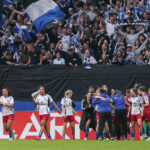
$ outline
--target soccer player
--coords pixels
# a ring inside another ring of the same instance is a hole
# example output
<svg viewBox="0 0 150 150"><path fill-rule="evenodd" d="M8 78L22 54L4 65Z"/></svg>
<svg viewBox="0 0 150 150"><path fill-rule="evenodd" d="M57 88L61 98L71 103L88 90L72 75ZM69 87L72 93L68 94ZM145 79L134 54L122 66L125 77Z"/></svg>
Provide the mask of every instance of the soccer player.
<svg viewBox="0 0 150 150"><path fill-rule="evenodd" d="M130 106L130 101L129 101L129 98L130 98L130 89L126 90L126 97L125 97L125 101L126 101L125 103L126 103L126 114L127 114L127 131L129 135L130 136L131 111L129 110L129 106ZM129 113L129 116L128 116L128 113ZM129 111L130 111L130 112ZM129 138L130 138L130 137Z"/></svg>
<svg viewBox="0 0 150 150"><path fill-rule="evenodd" d="M143 120L145 120L147 127L147 135L148 133L147 137L148 136L147 140L150 141L150 100L148 94L146 92L146 88L142 86L138 88L140 89L138 90L142 93L140 93L142 97L143 105L142 104L143 112Z"/></svg>
<svg viewBox="0 0 150 150"><path fill-rule="evenodd" d="M49 107L50 101L56 109L57 109L58 113L62 113L61 112L55 103L50 95L46 94L45 88L42 86L41 85L38 89L38 91L32 94L33 100L34 103L36 107L39 112L40 119L41 123L41 127L40 131L39 136L38 136L34 139L39 140L41 140L42 135L44 131L45 130L47 134L48 137L47 140L51 140L51 138L50 131L47 125L47 121L48 121L50 115L50 111Z"/></svg>
<svg viewBox="0 0 150 150"><path fill-rule="evenodd" d="M4 130L9 133L9 140L14 140L15 138L14 133L11 128L12 124L13 124L14 116L14 111L13 107L14 103L14 98L12 96L12 92L11 90L6 88L7 89L3 89L2 92L2 96L0 98L0 105L2 105L2 109L3 121Z"/></svg>
<svg viewBox="0 0 150 150"><path fill-rule="evenodd" d="M107 140L109 140L109 128L108 121L105 122L105 127L103 133L103 137ZM110 98L108 94L108 89L107 85L102 85L102 89L106 90L105 91L105 93L108 99ZM110 103L111 108L111 112L112 114L112 110L113 106L112 103ZM113 119L113 116L112 117ZM113 127L114 129L114 126Z"/></svg>
<svg viewBox="0 0 150 150"><path fill-rule="evenodd" d="M110 105L111 99L109 98L108 97L105 93L105 90L101 88L99 89L100 91L100 95L96 95L95 98L95 102L93 102L98 104L98 108L100 112L100 116L99 129L99 139L97 140L101 140L105 139L103 137L103 133L105 125L106 120L108 121L109 129L109 130L111 134L111 138L109 139L113 140L114 139L113 136L112 121L111 110Z"/></svg>
<svg viewBox="0 0 150 150"><path fill-rule="evenodd" d="M142 102L141 98L137 95L137 90L133 88L133 89L130 90L130 96L129 100L130 104L128 113L128 117L129 119L130 111L131 109L131 140L134 140L135 132L135 124L137 123L138 126L140 131L140 137L141 141L143 139L142 134L142 120L141 113L142 115L142 110L141 108Z"/></svg>
<svg viewBox="0 0 150 150"><path fill-rule="evenodd" d="M63 127L62 134L62 138L65 139L65 136L67 127L67 123L69 122L71 126L72 132L72 139L75 139L75 134L74 119L74 113L77 117L77 114L74 110L73 106L73 102L71 98L72 98L73 92L74 91L68 90L64 93L65 98L64 96L61 101L62 111L62 117Z"/></svg>
<svg viewBox="0 0 150 150"><path fill-rule="evenodd" d="M98 140L99 134L98 136L99 127L100 113L98 107L97 99L95 98L96 96L97 94L97 96L100 95L100 89L101 88L97 87L96 91L92 98L92 104L95 110L96 116L96 140Z"/></svg>

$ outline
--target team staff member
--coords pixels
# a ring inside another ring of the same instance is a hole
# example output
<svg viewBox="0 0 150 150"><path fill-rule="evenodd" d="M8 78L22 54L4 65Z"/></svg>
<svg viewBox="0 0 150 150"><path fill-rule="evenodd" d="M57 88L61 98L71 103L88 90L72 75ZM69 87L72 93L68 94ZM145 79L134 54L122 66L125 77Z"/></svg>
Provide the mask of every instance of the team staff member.
<svg viewBox="0 0 150 150"><path fill-rule="evenodd" d="M137 95L137 90L135 89L131 89L130 92L130 99L129 97L130 104L129 109L128 116L130 115L129 113L131 109L131 140L134 140L135 132L135 124L137 123L138 126L140 131L140 137L141 141L143 139L142 134L142 116L141 118L142 110L141 108L142 102L141 98Z"/></svg>
<svg viewBox="0 0 150 150"><path fill-rule="evenodd" d="M114 125L115 129L115 135L117 135L117 139L120 140L121 135L120 126L120 121L121 121L124 133L125 139L127 139L127 120L126 111L125 100L124 96L121 92L117 90L112 98L113 102L113 104L115 107L115 127Z"/></svg>
<svg viewBox="0 0 150 150"><path fill-rule="evenodd" d="M2 96L0 98L0 105L2 105L2 109L3 121L4 130L9 133L9 140L11 140L15 139L14 133L13 132L11 128L14 118L14 111L13 107L14 103L14 98L12 96L12 92L11 90L6 88L7 89L3 89L2 92Z"/></svg>
<svg viewBox="0 0 150 150"><path fill-rule="evenodd" d="M42 135L44 131L45 130L47 134L48 137L47 140L51 140L50 130L49 129L47 125L47 121L48 121L50 115L50 111L49 107L50 101L56 109L57 109L58 113L62 113L61 112L55 103L50 95L46 94L45 88L42 86L41 85L38 89L38 91L32 94L34 104L36 105L37 109L39 112L39 114L41 122L41 127L40 131L39 136L38 136L34 139L39 140L41 140Z"/></svg>
<svg viewBox="0 0 150 150"><path fill-rule="evenodd" d="M146 88L142 86L138 88L140 89L139 90L142 97L143 105L142 104L143 112L143 119L145 120L147 127L147 129L148 133L147 131L148 135L146 136L148 136L147 140L150 141L150 100L148 94L146 92Z"/></svg>
<svg viewBox="0 0 150 150"><path fill-rule="evenodd" d="M67 127L67 123L69 122L71 126L72 132L72 139L75 139L75 134L74 119L74 115L73 115L74 113L77 117L77 114L74 110L73 102L71 98L72 98L73 92L74 91L68 90L67 90L64 95L65 95L64 99L63 97L61 101L62 111L62 117L63 127L62 134L62 138L65 139L65 136Z"/></svg>
<svg viewBox="0 0 150 150"><path fill-rule="evenodd" d="M87 93L86 96L87 97L83 99L81 103L81 107L82 111L83 111L82 116L80 123L80 129L84 131L85 133L85 140L89 139L88 138L89 128L93 128L94 131L96 126L96 121L95 117L94 108L92 106L92 95L91 93Z"/></svg>

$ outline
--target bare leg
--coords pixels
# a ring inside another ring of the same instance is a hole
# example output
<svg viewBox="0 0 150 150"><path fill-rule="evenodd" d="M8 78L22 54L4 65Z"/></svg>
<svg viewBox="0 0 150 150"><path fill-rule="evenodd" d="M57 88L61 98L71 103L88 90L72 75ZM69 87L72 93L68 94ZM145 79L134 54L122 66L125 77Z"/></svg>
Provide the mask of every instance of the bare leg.
<svg viewBox="0 0 150 150"><path fill-rule="evenodd" d="M71 122L70 125L71 125L72 135L73 139L75 136L75 131L74 122Z"/></svg>
<svg viewBox="0 0 150 150"><path fill-rule="evenodd" d="M67 123L65 122L64 121L63 126L62 135L65 140L66 129L67 127Z"/></svg>

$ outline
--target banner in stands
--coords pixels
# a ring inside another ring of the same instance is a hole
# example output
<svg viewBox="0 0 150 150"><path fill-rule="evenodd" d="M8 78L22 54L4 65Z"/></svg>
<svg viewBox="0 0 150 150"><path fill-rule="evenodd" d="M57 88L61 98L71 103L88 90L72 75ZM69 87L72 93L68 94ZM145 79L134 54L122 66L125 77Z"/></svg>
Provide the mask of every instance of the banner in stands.
<svg viewBox="0 0 150 150"><path fill-rule="evenodd" d="M33 66L29 67L19 66L18 67L14 66L6 66L0 65L0 91L4 88L8 88L12 89L15 99L25 101L31 101L31 93L37 90L38 85L43 85L46 87L46 91L52 96L55 101L60 101L64 94L65 90L70 89L74 91L73 100L77 101L81 101L87 91L89 85L100 86L104 84L108 85L109 89L119 89L124 91L129 88L133 87L136 82L140 83L148 87L150 86L150 66L143 66L127 65L123 66L113 65L100 65L92 66L92 69L85 69L83 65L77 68L64 66L54 65Z"/></svg>
<svg viewBox="0 0 150 150"><path fill-rule="evenodd" d="M12 128L15 132L15 135L16 139L33 139L37 136L38 136L40 129L40 123L39 119L38 112L32 111L16 111L15 114L15 118L13 123ZM50 119L48 121L48 125L50 129L50 134L51 132L52 139L57 139L55 140L61 139L62 131L63 126L62 125L61 117L57 112L53 111L50 115ZM84 139L84 132L79 129L79 125L82 113L83 112L79 111L77 112L79 116L75 116L75 138L80 140ZM9 137L7 133L3 130L2 118L2 114L0 111L0 139L8 139ZM66 135L66 139L71 139L71 129L69 124L68 123ZM94 140L95 138L95 132L92 130L90 130L89 137L90 140ZM140 132L138 130L136 126L136 134L135 138L138 139L139 139L138 133ZM42 136L42 139L46 139L46 134L45 132Z"/></svg>

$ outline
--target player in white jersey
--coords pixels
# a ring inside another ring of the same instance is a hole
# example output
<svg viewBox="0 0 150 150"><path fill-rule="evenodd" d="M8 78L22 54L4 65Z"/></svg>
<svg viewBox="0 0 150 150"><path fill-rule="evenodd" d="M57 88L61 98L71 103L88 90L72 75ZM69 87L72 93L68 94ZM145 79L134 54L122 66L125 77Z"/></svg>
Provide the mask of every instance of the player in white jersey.
<svg viewBox="0 0 150 150"><path fill-rule="evenodd" d="M50 95L46 94L45 89L43 86L40 86L38 89L38 91L32 94L34 104L36 105L36 108L39 112L40 119L41 123L41 127L40 131L39 136L38 136L34 139L39 140L41 140L41 137L44 131L45 130L47 134L48 137L47 140L51 140L50 130L49 129L47 125L47 122L49 118L50 114L49 103L51 102L56 109L57 109L58 113L62 113L61 112L55 103Z"/></svg>
<svg viewBox="0 0 150 150"><path fill-rule="evenodd" d="M77 115L77 114L74 110L73 102L71 98L73 94L74 93L70 90L67 90L65 93L65 97L63 97L61 101L62 111L62 117L63 127L62 134L62 138L65 139L65 136L67 127L67 123L69 122L71 126L72 132L72 139L75 139L75 135L74 120L74 114Z"/></svg>
<svg viewBox="0 0 150 150"><path fill-rule="evenodd" d="M0 98L0 105L2 105L2 110L3 122L4 130L9 133L9 139L12 140L15 138L14 135L14 134L11 128L14 118L14 112L13 108L14 102L14 98L12 97L12 93L10 89L3 89L2 92L2 96Z"/></svg>
<svg viewBox="0 0 150 150"><path fill-rule="evenodd" d="M142 111L141 104L142 106L142 101L141 96L140 98L137 94L137 90L135 89L131 89L130 92L130 96L129 100L130 104L128 114L128 118L130 114L130 113L129 113L131 109L131 141L132 140L134 140L135 132L135 124L137 123L138 126L140 131L140 138L142 141L142 116L141 118Z"/></svg>

